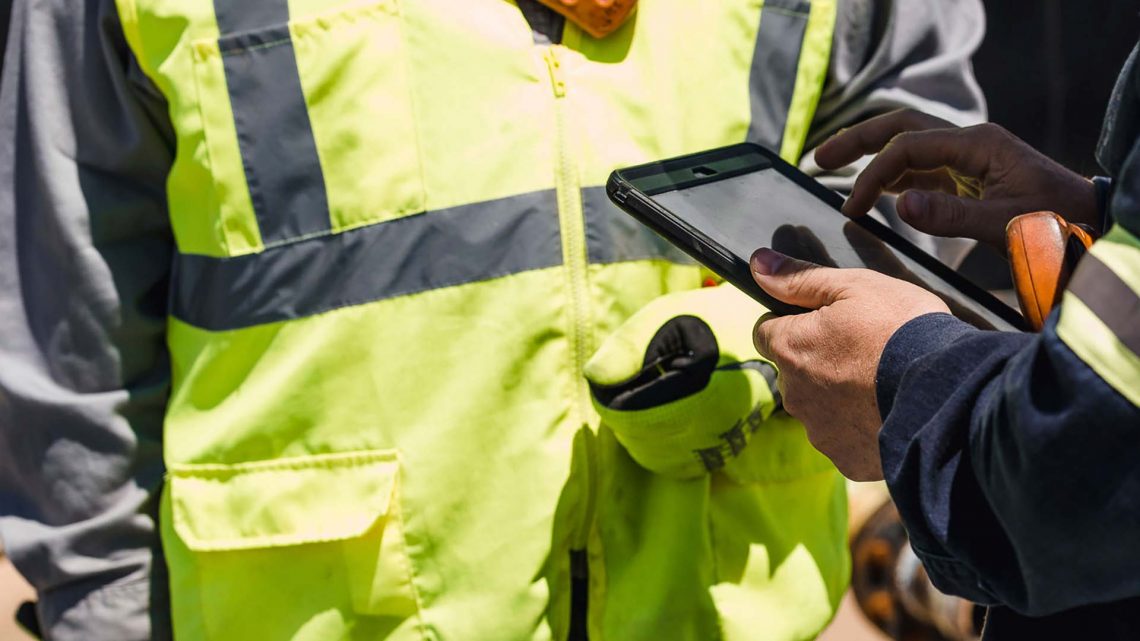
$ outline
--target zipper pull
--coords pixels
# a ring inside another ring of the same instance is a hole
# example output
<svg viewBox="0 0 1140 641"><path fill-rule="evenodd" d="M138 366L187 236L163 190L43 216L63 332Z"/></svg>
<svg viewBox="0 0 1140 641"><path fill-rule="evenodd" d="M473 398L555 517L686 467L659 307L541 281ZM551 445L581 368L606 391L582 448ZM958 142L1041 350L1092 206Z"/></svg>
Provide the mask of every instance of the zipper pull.
<svg viewBox="0 0 1140 641"><path fill-rule="evenodd" d="M544 53L544 58L546 62L551 79L552 87L555 97L560 98L565 97L566 87L560 61L555 47L549 47Z"/></svg>

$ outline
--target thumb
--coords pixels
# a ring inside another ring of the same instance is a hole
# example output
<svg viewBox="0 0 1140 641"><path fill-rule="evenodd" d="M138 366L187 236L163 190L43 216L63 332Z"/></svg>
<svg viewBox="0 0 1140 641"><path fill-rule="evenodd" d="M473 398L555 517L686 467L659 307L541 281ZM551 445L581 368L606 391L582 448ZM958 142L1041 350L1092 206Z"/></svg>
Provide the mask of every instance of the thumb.
<svg viewBox="0 0 1140 641"><path fill-rule="evenodd" d="M908 190L899 197L896 207L900 218L918 230L940 237L963 237L975 239L999 247L1004 247L1006 225L1017 213L1016 208L1007 202L978 200L937 192Z"/></svg>
<svg viewBox="0 0 1140 641"><path fill-rule="evenodd" d="M846 282L844 270L825 267L792 258L768 248L757 250L752 256L750 265L754 279L759 286L777 299L790 304L811 309L816 309L831 304L840 298L843 290L842 283Z"/></svg>

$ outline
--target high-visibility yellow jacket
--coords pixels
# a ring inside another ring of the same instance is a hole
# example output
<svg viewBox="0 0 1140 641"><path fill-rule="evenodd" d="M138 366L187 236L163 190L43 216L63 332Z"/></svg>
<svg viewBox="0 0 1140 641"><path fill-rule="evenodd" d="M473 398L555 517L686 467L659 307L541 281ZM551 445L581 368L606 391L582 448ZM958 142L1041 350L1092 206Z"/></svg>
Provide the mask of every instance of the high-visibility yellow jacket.
<svg viewBox="0 0 1140 641"><path fill-rule="evenodd" d="M161 517L177 638L181 641L228 639L563 639L570 623L570 550L587 551L591 639L809 638L829 620L847 579L842 481L794 426L777 428L751 447L771 462L755 483L740 485L715 475L687 483L660 479L637 467L609 435L598 436L581 368L601 338L646 302L664 293L699 286L699 270L608 203L601 187L612 168L753 138L778 147L789 160L799 156L825 78L835 13L834 1L732 1L648 0L621 30L600 42L567 25L561 45L537 47L517 6L503 0L118 0L124 32L142 67L168 101L178 143L167 189L177 248L169 338L174 378L163 443L169 476Z"/></svg>
<svg viewBox="0 0 1140 641"><path fill-rule="evenodd" d="M567 27L558 47L544 47L509 0L403 0L392 2L205 0L40 0L15 3L0 96L0 533L12 564L37 588L39 618L52 641L165 641L170 611L156 524L159 491L165 491L163 533L179 639L385 638L500 639L559 637L580 618L584 575L593 638L805 638L825 623L843 581L838 492L793 426L768 422L734 466L757 474L733 484L720 474L683 484L660 479L633 463L591 412L578 364L650 299L697 285L696 269L607 203L600 190L610 167L749 138L797 155L826 59L828 21L835 10L834 46L807 147L840 127L899 105L923 109L962 124L979 119L982 104L968 64L985 16L978 0L690 0L646 0L622 32L599 43Z"/></svg>

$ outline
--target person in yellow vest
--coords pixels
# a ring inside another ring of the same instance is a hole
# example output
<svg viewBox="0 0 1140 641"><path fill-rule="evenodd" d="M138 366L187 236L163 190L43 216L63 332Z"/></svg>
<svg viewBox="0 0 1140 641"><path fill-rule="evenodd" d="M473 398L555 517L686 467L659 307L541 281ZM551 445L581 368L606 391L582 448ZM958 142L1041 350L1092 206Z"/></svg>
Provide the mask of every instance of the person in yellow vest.
<svg viewBox="0 0 1140 641"><path fill-rule="evenodd" d="M727 288L700 288L707 274L608 203L602 186L612 168L745 140L762 143L811 168L806 149L867 116L907 105L964 125L983 116L968 59L984 28L977 0L717 0L645 0L614 33L598 39L534 0L94 0L17 2L0 98L0 534L14 563L39 591L38 618L46 637L57 641L426 639L785 640L812 638L829 622L847 582L844 481L777 406L770 367L749 347L754 305Z"/></svg>

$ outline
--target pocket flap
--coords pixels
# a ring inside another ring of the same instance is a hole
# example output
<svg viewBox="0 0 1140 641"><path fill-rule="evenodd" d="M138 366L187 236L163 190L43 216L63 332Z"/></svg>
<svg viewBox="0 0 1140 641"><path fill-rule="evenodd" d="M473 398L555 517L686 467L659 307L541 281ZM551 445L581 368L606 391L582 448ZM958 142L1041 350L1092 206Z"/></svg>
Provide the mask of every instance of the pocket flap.
<svg viewBox="0 0 1140 641"><path fill-rule="evenodd" d="M172 467L169 473L169 487L174 530L189 548L196 551L225 551L338 541L360 537L388 513L398 477L399 461L397 451L383 450L311 456L231 465L189 465Z"/></svg>

